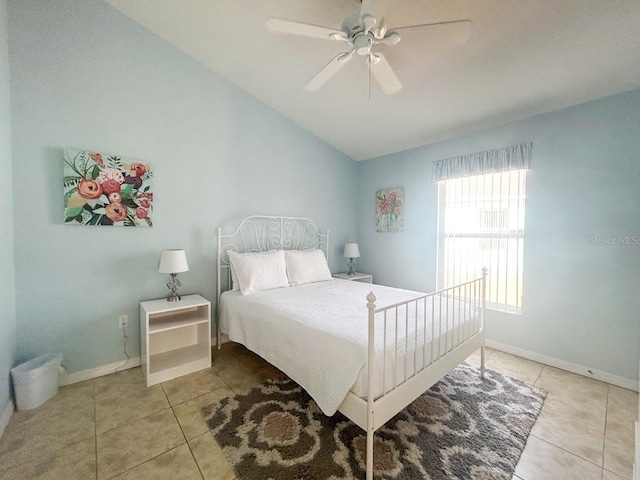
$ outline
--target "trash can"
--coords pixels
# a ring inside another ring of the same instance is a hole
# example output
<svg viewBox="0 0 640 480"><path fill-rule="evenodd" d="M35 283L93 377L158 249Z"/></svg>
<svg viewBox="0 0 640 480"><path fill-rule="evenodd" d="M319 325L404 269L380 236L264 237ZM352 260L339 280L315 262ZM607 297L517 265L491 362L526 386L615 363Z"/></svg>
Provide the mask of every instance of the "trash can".
<svg viewBox="0 0 640 480"><path fill-rule="evenodd" d="M60 366L63 358L63 354L51 354L47 355L42 355L19 365L11 369L11 373L14 387L17 407L18 410L28 410L38 407L57 394L58 390L59 372Z"/></svg>

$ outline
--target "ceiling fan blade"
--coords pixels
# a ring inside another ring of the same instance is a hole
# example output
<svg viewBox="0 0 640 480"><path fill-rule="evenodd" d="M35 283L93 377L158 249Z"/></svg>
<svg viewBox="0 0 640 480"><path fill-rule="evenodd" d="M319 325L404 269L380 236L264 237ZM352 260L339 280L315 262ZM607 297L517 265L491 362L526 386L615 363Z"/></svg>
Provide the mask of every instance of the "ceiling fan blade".
<svg viewBox="0 0 640 480"><path fill-rule="evenodd" d="M274 32L316 38L332 40L348 40L347 36L342 31L325 27L287 20L274 18L271 18L265 21L266 28Z"/></svg>
<svg viewBox="0 0 640 480"><path fill-rule="evenodd" d="M348 52L342 52L334 58L324 67L304 86L305 90L312 91L317 90L342 68L348 61L351 57L352 53Z"/></svg>
<svg viewBox="0 0 640 480"><path fill-rule="evenodd" d="M468 19L461 19L463 20L448 21L414 25L398 27L395 27L391 30L398 31L413 29L425 28L429 27L430 31L441 31L452 36L457 43L464 43L468 38L470 33L472 21Z"/></svg>
<svg viewBox="0 0 640 480"><path fill-rule="evenodd" d="M402 89L402 85L389 64L383 54L378 52L371 54L370 63L371 72L386 95L390 95L395 93Z"/></svg>

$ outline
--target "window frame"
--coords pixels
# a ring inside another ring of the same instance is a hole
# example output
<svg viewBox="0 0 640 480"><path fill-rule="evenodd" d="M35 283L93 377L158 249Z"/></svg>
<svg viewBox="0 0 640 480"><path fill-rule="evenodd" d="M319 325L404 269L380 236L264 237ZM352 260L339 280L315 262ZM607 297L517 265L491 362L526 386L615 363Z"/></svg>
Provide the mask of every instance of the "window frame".
<svg viewBox="0 0 640 480"><path fill-rule="evenodd" d="M475 232L452 234L446 233L446 213L447 185L453 185L453 181L464 180L460 178L438 181L437 230L436 284L438 291L454 285L445 285L445 272L447 268L445 254L445 243L448 238L474 238L481 241L485 239L492 244L496 239L499 243L505 240L507 247L503 250L492 246L487 250L490 261L488 265L480 265L489 269L489 276L487 280L487 309L518 315L522 315L524 300L524 263L526 204L527 167L497 172L483 173L466 177L470 179L487 175L492 175L492 181L491 185L492 195L490 201L492 208L478 205L478 187L476 183L476 208L478 212L478 226ZM501 250L506 251L505 256L509 262L509 252L508 243L510 239L516 239L516 274L515 279L508 280L508 272L505 268L505 303L499 303L499 278L496 282L495 289L496 293L495 298L491 298L491 274L500 269L499 259L502 254ZM499 199L494 194L493 182L496 175L517 172L519 176L517 177L518 190L512 194L510 184L506 201L503 195L501 184ZM500 225L494 229L488 228L482 224L482 215L492 211L495 212L506 211L506 229L499 220ZM509 220L512 198L516 198L517 205L515 213L517 219L515 228L510 228ZM509 282L515 281L515 290L516 304L508 303L509 291ZM495 254L498 258L498 263L494 265L491 260ZM507 208L503 209L501 203L507 201ZM498 208L493 208L494 201L498 203ZM459 197L464 201L464 192ZM483 191L487 187L483 183ZM485 250L479 246L477 250ZM466 201L471 201L469 195ZM481 276L478 271L476 276Z"/></svg>

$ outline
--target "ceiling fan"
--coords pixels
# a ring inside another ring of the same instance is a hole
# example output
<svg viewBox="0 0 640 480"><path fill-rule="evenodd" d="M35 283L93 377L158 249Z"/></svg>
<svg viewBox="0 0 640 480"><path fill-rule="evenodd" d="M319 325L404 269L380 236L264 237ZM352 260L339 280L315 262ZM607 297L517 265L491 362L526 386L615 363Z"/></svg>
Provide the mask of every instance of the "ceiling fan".
<svg viewBox="0 0 640 480"><path fill-rule="evenodd" d="M402 39L398 31L410 29L423 29L436 27L455 37L459 44L464 42L468 37L471 21L467 19L404 26L388 29L383 16L377 17L371 14L371 1L364 0L359 14L349 16L344 20L340 30L336 29L277 18L271 18L266 21L266 27L273 32L337 41L346 43L350 49L337 55L310 80L306 84L304 88L310 91L317 90L332 77L356 55L364 57L370 73L376 80L385 94L391 95L399 91L402 85L384 55L379 51L375 51L379 46L396 44Z"/></svg>

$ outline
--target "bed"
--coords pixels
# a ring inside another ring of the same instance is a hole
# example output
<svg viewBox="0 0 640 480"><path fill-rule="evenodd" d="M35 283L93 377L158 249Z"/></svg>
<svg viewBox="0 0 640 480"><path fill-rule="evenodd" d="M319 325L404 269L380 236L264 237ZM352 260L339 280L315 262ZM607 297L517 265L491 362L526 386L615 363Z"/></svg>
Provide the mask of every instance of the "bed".
<svg viewBox="0 0 640 480"><path fill-rule="evenodd" d="M373 479L373 433L480 347L481 351L481 375L484 376L484 321L486 269L478 279L428 294L407 290L323 277L322 281L257 291L244 295L233 287L230 256L248 252L289 252L319 250L328 258L330 232L321 233L311 219L292 217L250 216L242 220L226 235L218 228L218 294L217 343L219 349L223 332L231 340L242 344L281 370L307 391L327 416L340 411L365 431L367 436L366 479Z"/></svg>

